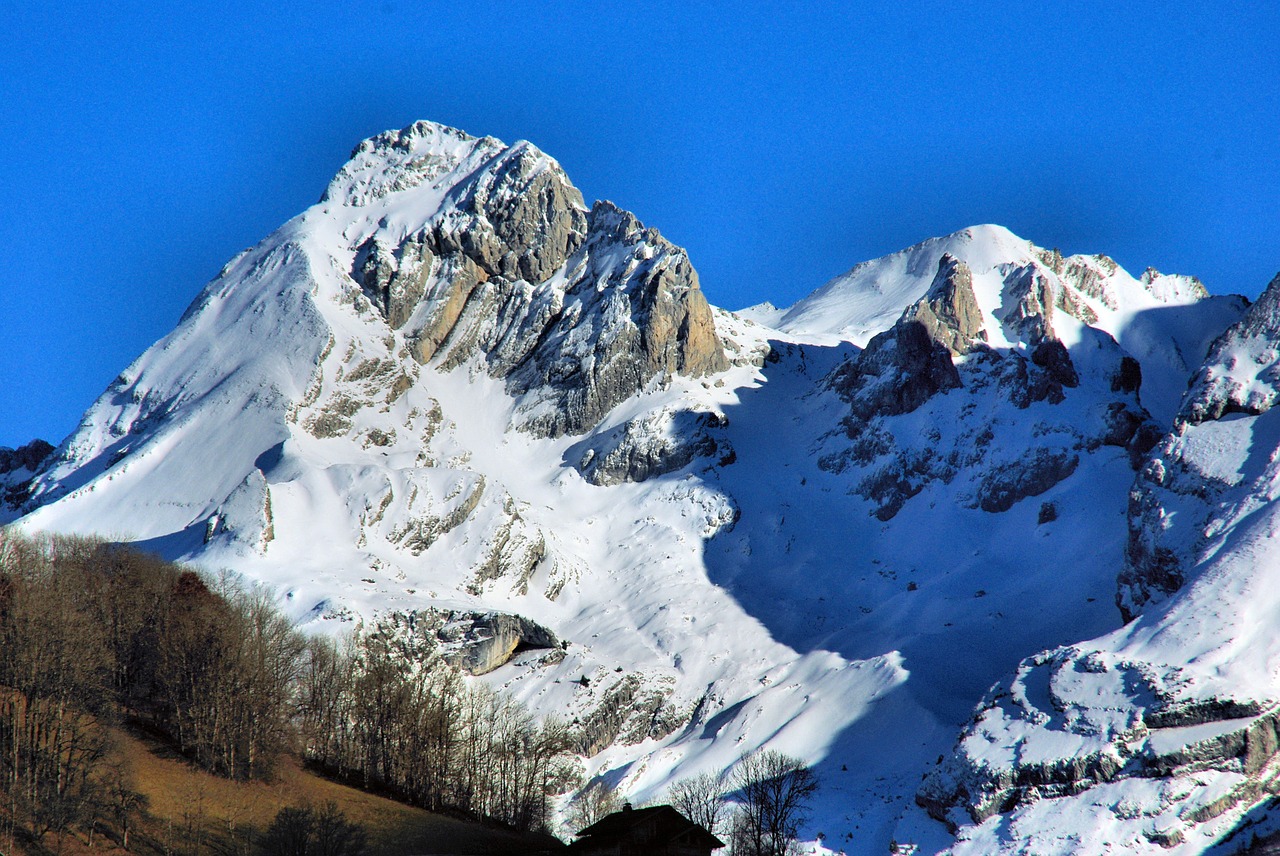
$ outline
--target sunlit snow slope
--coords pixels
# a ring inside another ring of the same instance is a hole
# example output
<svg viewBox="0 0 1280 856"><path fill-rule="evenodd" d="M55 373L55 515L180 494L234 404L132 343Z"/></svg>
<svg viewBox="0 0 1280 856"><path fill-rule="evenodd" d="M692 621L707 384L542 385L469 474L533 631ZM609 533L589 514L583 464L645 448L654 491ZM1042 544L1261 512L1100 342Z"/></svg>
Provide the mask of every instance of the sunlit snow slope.
<svg viewBox="0 0 1280 856"><path fill-rule="evenodd" d="M125 369L7 512L29 531L104 533L213 570L227 568L268 584L307 630L336 633L394 611L487 610L523 615L552 630L567 647L524 651L483 678L574 724L587 778L599 777L639 800L658 798L676 777L729 768L742 753L766 745L814 762L824 785L808 832L849 853L885 852L892 837L937 852L954 839L915 803L921 777L953 744L982 694L1036 652L1117 630L1121 617L1112 601L1128 538L1126 514L1135 469L1164 433L1213 338L1242 316L1244 300L1209 297L1197 281L1148 272L1136 280L1104 256L1062 258L994 226L977 226L857 267L789 309L730 313L707 306L686 253L608 202L588 208L555 161L528 143L506 144L425 122L363 142L318 203L231 262L195 301L175 330Z"/></svg>

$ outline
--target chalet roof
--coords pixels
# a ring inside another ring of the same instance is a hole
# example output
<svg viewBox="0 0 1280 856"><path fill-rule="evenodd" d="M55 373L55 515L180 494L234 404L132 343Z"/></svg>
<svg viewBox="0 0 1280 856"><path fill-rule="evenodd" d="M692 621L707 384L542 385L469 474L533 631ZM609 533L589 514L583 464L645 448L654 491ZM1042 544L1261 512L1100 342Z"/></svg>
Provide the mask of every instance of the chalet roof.
<svg viewBox="0 0 1280 856"><path fill-rule="evenodd" d="M699 825L691 821L670 805L634 809L627 805L623 810L613 813L580 831L575 845L593 845L610 841L628 839L636 828L652 821L660 831L660 837L651 842L655 847L684 836L692 835L695 842L710 849L717 849L726 846L718 838Z"/></svg>

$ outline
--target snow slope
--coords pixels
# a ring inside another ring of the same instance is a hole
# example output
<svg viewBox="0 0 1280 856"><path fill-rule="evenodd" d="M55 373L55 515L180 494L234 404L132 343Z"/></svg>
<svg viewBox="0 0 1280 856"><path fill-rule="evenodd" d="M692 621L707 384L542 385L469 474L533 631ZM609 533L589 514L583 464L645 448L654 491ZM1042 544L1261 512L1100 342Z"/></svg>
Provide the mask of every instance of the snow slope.
<svg viewBox="0 0 1280 856"><path fill-rule="evenodd" d="M1158 845L1176 853L1199 853L1250 813L1250 822L1266 822L1265 800L1280 784L1277 721L1280 716L1280 649L1274 633L1280 606L1274 545L1280 523L1278 454L1280 425L1270 408L1275 399L1280 286L1277 278L1244 318L1216 340L1170 431L1146 458L1133 491L1127 564L1116 600L1135 620L1113 633L1029 658L979 706L954 755L935 771L921 792L934 811L966 826L954 853L1128 853ZM1072 815L1090 822L1063 822Z"/></svg>
<svg viewBox="0 0 1280 856"><path fill-rule="evenodd" d="M954 839L914 803L921 774L952 746L978 698L1034 652L1123 629L1112 599L1129 536L1126 514L1135 467L1174 415L1185 379L1246 305L1238 298L1209 298L1195 281L1149 273L1136 280L1103 256L1062 258L994 226L974 227L859 266L789 309L731 313L707 307L685 253L608 202L587 207L554 160L536 149L422 123L363 142L317 204L232 261L195 301L174 331L136 360L95 403L9 512L26 531L102 532L214 570L227 568L272 586L291 615L312 631L336 633L395 610L474 609L520 613L568 640L562 657L531 649L486 676L543 712L567 715L580 734L584 771L646 801L688 773L728 770L742 753L765 745L814 762L824 784L809 832L850 853L883 852L892 837L941 851Z"/></svg>

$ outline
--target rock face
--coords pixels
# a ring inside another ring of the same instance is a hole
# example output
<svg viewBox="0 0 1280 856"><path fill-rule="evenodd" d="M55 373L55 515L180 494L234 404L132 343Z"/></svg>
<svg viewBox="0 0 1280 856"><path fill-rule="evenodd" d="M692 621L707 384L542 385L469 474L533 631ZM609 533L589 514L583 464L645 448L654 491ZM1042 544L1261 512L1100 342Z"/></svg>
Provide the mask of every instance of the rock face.
<svg viewBox="0 0 1280 856"><path fill-rule="evenodd" d="M1269 285L1245 317L1215 341L1205 364L1191 382L1191 388L1179 417L1179 421L1193 425L1234 413L1257 415L1266 412L1275 402L1280 390L1280 274Z"/></svg>
<svg viewBox="0 0 1280 856"><path fill-rule="evenodd" d="M996 815L1052 809L1052 803L1037 807L1041 801L1075 796L1107 784L1132 779L1139 782L1183 776L1218 777L1229 786L1206 793L1187 788L1162 796L1158 806L1147 807L1136 801L1110 810L1136 824L1136 835L1154 843L1183 838L1187 830L1266 793L1275 774L1280 708L1214 697L1191 704L1176 698L1176 671L1159 672L1146 665L1098 652L1064 649L1024 661L1012 682L995 687L979 707L955 752L925 778L916 801L935 818L954 828L965 821L979 824ZM1008 731L1021 723L1031 724L1013 743L1005 742ZM1104 804L1096 804L1099 824L1113 822ZM1113 705L1122 698L1139 704L1131 707Z"/></svg>
<svg viewBox="0 0 1280 856"><path fill-rule="evenodd" d="M45 440L37 439L15 449L0 447L0 496L0 504L10 509L20 509L30 496L32 478L49 459L55 448Z"/></svg>
<svg viewBox="0 0 1280 856"><path fill-rule="evenodd" d="M894 415L912 412L933 396L960 387L960 380L948 347L935 339L927 325L913 318L904 318L894 328L872 338L861 354L833 377L833 387L849 399L852 419L863 421L879 415Z"/></svg>
<svg viewBox="0 0 1280 856"><path fill-rule="evenodd" d="M973 287L972 272L965 263L945 253L940 260L934 282L925 298L910 310L911 319L923 325L927 337L941 344L954 355L967 354L973 349L975 340L986 340L983 315L978 306Z"/></svg>
<svg viewBox="0 0 1280 856"><path fill-rule="evenodd" d="M711 313L686 254L628 213L605 201L588 210L559 166L526 142L497 150L483 167L449 188L439 212L428 223L401 240L381 229L356 246L351 274L367 300L393 330L403 330L416 360L449 369L477 356L493 377L505 380L510 392L525 399L515 425L542 437L584 433L619 402L641 390L654 376L680 374L697 378L729 367ZM461 144L497 146L448 129L420 125L374 139L363 154L375 158L414 145L422 136L445 133ZM437 154L411 160L403 172L437 175L449 168L449 158ZM349 188L344 195L331 187L330 194L368 201Z"/></svg>
<svg viewBox="0 0 1280 856"><path fill-rule="evenodd" d="M582 454L576 467L591 484L605 486L629 482L641 482L653 477L667 474L686 466L696 458L716 455L720 447L710 433L725 426L726 420L719 415L706 413L674 412L663 410L628 422L605 437L595 439Z"/></svg>
<svg viewBox="0 0 1280 856"><path fill-rule="evenodd" d="M942 253L927 292L908 307L890 329L871 337L864 349L835 369L825 381L850 404L844 428L850 444L821 458L822 467L839 472L854 466L868 468L854 490L874 504L873 516L888 522L931 483L969 482L973 486L965 504L993 514L1007 512L1022 500L1045 493L1074 474L1081 456L1105 445L1125 448L1134 467L1160 434L1139 398L1141 370L1110 335L1085 327L1090 376L1085 379L1051 322L1069 287L1034 261L983 272L988 280L998 277L1001 304L995 317L985 316L977 298L973 269L949 253ZM930 428L917 440L891 427L910 413L939 423L953 420L958 413L964 426L955 434ZM1005 442L997 432L1009 424L1000 410L1008 404L1021 411L1036 410L1031 437ZM1057 411L1074 389L1076 404ZM1079 325L1079 319L1070 314L1065 323Z"/></svg>
<svg viewBox="0 0 1280 856"><path fill-rule="evenodd" d="M853 420L864 421L876 415L895 415L912 412L933 395L960 387L960 379L952 360L953 356L969 353L985 335L982 315L973 292L971 272L965 264L945 254L939 261L937 273L927 295L907 309L894 327L873 337L858 357L833 376L831 385L849 399Z"/></svg>
<svg viewBox="0 0 1280 856"><path fill-rule="evenodd" d="M583 249L583 267L565 293L561 312L541 333L538 344L507 381L510 392L528 397L522 428L544 436L579 433L596 424L614 405L635 393L656 376L677 373L697 378L729 367L717 335L711 311L699 287L697 277L684 251L665 241L656 230L646 229L634 216L602 201L590 212L588 237Z"/></svg>
<svg viewBox="0 0 1280 856"><path fill-rule="evenodd" d="M1015 270L1006 280L1007 303L1013 304L1003 315L1002 322L1013 338L1036 345L1055 336L1052 324L1052 314L1057 299L1053 286L1045 272L1038 265L1030 264ZM1060 293L1067 294L1065 287Z"/></svg>
<svg viewBox="0 0 1280 856"><path fill-rule="evenodd" d="M25 470L31 473L35 473L54 450L54 446L43 440L37 439L15 449L0 446L0 475L7 475L19 470Z"/></svg>
<svg viewBox="0 0 1280 856"><path fill-rule="evenodd" d="M1061 450L1038 448L1030 452L1011 464L992 469L983 479L978 492L978 505L985 511L995 513L1006 511L1016 503L1026 498L1040 495L1075 472L1079 459L1078 455Z"/></svg>
<svg viewBox="0 0 1280 856"><path fill-rule="evenodd" d="M440 625L435 634L441 644L443 657L450 664L470 675L483 675L505 665L519 649L558 649L562 643L550 630L522 616L501 613L463 612L445 612L438 615Z"/></svg>

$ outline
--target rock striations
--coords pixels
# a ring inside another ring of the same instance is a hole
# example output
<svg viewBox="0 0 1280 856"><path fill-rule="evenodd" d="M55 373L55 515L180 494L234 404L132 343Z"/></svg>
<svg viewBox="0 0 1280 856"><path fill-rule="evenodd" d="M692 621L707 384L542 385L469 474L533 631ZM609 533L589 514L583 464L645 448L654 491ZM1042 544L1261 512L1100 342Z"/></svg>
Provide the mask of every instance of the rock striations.
<svg viewBox="0 0 1280 856"><path fill-rule="evenodd" d="M893 838L935 853L1130 853L1196 845L1221 835L1274 786L1279 660L1269 540L1276 529L1278 284L1250 309L1242 298L1210 296L1197 280L1148 271L1135 279L1106 256L1062 256L994 226L975 226L857 266L791 307L727 312L708 305L686 252L608 201L588 205L557 163L538 149L422 122L363 141L314 206L227 264L170 333L120 374L55 451L39 445L0 454L3 519L30 531L107 533L175 558L264 583L309 632L342 634L367 621L415 656L442 661L565 720L580 757L581 787L603 782L641 800L662 799L670 782L700 772L723 774L746 751L772 747L815 763L824 784L809 832L848 852L884 852Z"/></svg>

